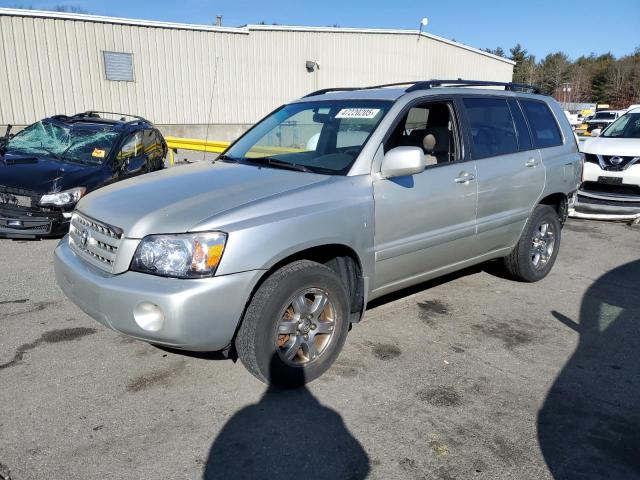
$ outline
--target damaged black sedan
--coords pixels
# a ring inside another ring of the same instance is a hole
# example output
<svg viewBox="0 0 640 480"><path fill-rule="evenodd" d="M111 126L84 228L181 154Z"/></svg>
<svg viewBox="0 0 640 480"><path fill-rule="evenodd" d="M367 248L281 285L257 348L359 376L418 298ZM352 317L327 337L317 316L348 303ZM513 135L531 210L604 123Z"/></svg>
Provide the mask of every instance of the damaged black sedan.
<svg viewBox="0 0 640 480"><path fill-rule="evenodd" d="M19 238L51 237L64 235L68 230L72 211L80 198L91 191L119 180L163 168L167 149L166 141L152 123L141 117L92 111L71 116L57 115L35 123L12 136L9 128L4 137L0 137L0 237ZM109 115L118 115L118 119L105 118Z"/></svg>

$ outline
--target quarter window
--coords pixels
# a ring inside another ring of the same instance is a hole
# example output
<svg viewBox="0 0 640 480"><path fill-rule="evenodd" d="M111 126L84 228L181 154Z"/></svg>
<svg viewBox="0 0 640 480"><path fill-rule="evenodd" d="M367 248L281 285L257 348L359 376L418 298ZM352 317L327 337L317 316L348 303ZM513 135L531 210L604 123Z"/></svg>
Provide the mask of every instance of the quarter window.
<svg viewBox="0 0 640 480"><path fill-rule="evenodd" d="M548 106L543 102L527 100L520 100L521 104L533 134L534 144L537 148L544 148L562 145L562 139L559 128Z"/></svg>
<svg viewBox="0 0 640 480"><path fill-rule="evenodd" d="M483 158L513 153L518 151L518 143L513 119L505 99L495 98L467 98L463 99L471 127L474 158Z"/></svg>

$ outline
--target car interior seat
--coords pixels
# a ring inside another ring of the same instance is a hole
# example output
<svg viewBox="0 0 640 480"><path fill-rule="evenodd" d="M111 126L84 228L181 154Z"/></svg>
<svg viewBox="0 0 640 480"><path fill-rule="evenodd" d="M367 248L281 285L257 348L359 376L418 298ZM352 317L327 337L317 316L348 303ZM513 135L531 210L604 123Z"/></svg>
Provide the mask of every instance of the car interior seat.
<svg viewBox="0 0 640 480"><path fill-rule="evenodd" d="M425 136L423 137L422 146L427 156L433 158L437 164L449 162L450 133L448 127L444 126L427 127Z"/></svg>

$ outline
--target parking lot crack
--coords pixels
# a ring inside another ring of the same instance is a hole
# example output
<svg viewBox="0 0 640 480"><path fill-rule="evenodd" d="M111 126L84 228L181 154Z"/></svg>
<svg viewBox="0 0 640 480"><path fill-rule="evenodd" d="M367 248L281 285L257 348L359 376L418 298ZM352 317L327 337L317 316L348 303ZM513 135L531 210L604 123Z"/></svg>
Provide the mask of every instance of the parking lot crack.
<svg viewBox="0 0 640 480"><path fill-rule="evenodd" d="M97 332L92 328L78 327L76 328L71 328L54 330L43 333L40 338L32 342L21 345L17 349L12 360L3 364L0 364L0 370L2 370L16 365L22 362L26 353L44 343L55 343L72 341Z"/></svg>

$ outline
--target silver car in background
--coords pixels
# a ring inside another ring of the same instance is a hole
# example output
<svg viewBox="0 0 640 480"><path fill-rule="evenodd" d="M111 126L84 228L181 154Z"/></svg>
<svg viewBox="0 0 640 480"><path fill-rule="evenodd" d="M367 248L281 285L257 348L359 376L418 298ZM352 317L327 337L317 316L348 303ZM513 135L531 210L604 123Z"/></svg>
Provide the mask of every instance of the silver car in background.
<svg viewBox="0 0 640 480"><path fill-rule="evenodd" d="M552 98L536 94L532 87L507 83L463 81L427 81L360 89L321 90L275 110L236 141L218 160L176 168L106 187L81 199L73 218L70 232L55 249L55 268L58 284L79 307L104 325L141 340L178 349L206 351L221 350L238 356L250 372L261 380L281 386L294 386L313 380L329 368L341 350L351 325L361 320L369 300L490 259L502 259L512 278L531 283L547 276L557 256L569 202L579 185L582 165L572 130L561 108Z"/></svg>

